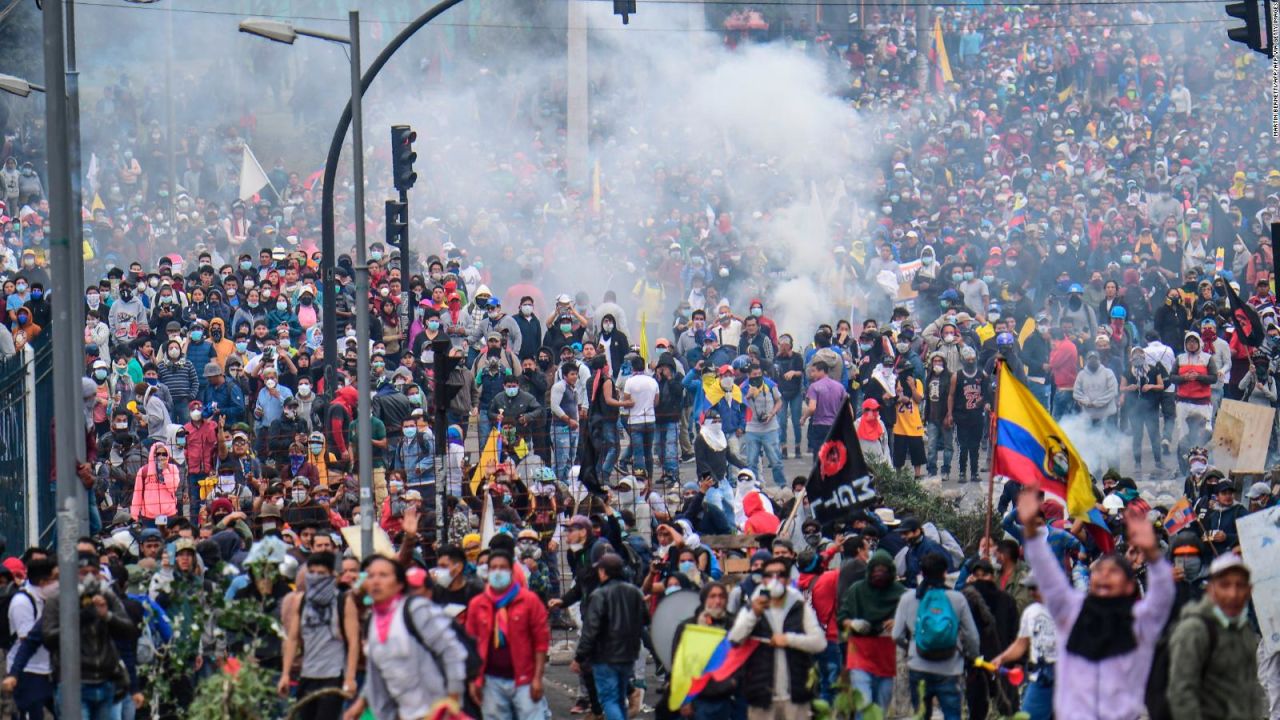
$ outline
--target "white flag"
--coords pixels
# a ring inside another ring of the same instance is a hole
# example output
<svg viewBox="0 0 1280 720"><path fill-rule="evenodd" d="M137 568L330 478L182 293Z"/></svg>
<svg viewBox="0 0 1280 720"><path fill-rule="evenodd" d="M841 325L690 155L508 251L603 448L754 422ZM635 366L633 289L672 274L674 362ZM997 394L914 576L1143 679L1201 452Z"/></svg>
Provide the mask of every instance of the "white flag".
<svg viewBox="0 0 1280 720"><path fill-rule="evenodd" d="M243 156L240 176L239 199L245 201L257 194L264 186L271 186L270 180L246 143L243 149ZM271 190L275 191L274 185Z"/></svg>
<svg viewBox="0 0 1280 720"><path fill-rule="evenodd" d="M480 525L481 543L481 548L487 548L490 541L496 533L494 519L494 509L491 495L486 488L484 494L484 503L482 509L482 516Z"/></svg>

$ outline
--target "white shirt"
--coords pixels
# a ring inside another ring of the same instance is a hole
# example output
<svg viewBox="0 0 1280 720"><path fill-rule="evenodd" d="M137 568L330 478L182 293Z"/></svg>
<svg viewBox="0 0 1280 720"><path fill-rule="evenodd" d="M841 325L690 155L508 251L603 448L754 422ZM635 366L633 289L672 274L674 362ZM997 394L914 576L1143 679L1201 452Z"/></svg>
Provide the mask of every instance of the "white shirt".
<svg viewBox="0 0 1280 720"><path fill-rule="evenodd" d="M39 589L26 582L21 589L30 597L15 597L9 601L8 616L11 631L16 634L16 639L6 658L6 668L11 667L17 654L19 641L27 636L40 620L43 613L44 601ZM33 655L25 667L25 672L35 674L48 675L52 672L49 651L42 646ZM34 599L34 605L27 600Z"/></svg>
<svg viewBox="0 0 1280 720"><path fill-rule="evenodd" d="M659 390L659 385L654 378L646 374L632 375L627 379L624 388L625 394L633 400L634 404L630 409L628 416L628 425L635 425L656 422L655 403Z"/></svg>
<svg viewBox="0 0 1280 720"><path fill-rule="evenodd" d="M1057 658L1057 640L1054 622L1046 607L1042 603L1036 602L1026 606L1021 617L1018 632L1018 638L1029 638L1029 661L1034 664L1043 663L1055 663Z"/></svg>

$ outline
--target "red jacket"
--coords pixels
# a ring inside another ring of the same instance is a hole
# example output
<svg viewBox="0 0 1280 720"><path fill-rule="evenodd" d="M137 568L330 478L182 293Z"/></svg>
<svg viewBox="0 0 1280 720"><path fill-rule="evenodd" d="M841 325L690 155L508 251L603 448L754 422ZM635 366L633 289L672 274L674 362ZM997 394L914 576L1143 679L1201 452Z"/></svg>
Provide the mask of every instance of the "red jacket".
<svg viewBox="0 0 1280 720"><path fill-rule="evenodd" d="M507 608L509 618L508 623L507 641L510 645L516 686L530 685L534 675L536 653L548 653L550 636L547 610L538 597L526 588L522 587ZM481 660L481 668L478 683L482 685L489 652L492 648L495 617L494 603L487 588L485 592L478 594L469 602L466 614L465 630L476 642L477 650Z"/></svg>
<svg viewBox="0 0 1280 720"><path fill-rule="evenodd" d="M184 425L187 435L185 453L188 474L210 474L215 471L219 440L218 428L216 422L205 418L198 424L189 422Z"/></svg>
<svg viewBox="0 0 1280 720"><path fill-rule="evenodd" d="M811 602L818 620L824 626L828 642L837 642L839 638L839 629L837 619L837 612L840 602L838 595L838 588L839 568L826 571L811 585Z"/></svg>

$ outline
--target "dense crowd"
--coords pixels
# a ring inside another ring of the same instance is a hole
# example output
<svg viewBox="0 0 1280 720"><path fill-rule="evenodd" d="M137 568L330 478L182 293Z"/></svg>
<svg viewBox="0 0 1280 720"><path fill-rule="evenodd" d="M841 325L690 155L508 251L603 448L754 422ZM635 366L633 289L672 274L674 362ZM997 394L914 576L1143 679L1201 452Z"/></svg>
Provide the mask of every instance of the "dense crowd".
<svg viewBox="0 0 1280 720"><path fill-rule="evenodd" d="M231 660L255 663L301 718L423 718L444 698L478 718L545 717L551 630L571 631L579 713L619 720L659 697L657 712L715 720L807 717L815 699L830 702L847 686L887 710L897 689L953 718L985 714L1123 718L1276 717L1280 712L1280 647L1259 635L1237 522L1274 504L1270 477L1243 488L1204 451L1222 398L1276 408L1280 351L1269 227L1280 208L1280 158L1263 125L1259 72L1241 50L1200 40L1201 26L1162 6L1067 4L938 8L938 28L955 77L914 85L917 54L942 54L908 14L873 9L848 44L808 37L804 50L842 70L850 105L889 117L875 139L887 148L871 212L837 212L815 327L780 327L769 300L788 267L761 235L775 207L736 203L730 179L758 163L747 148L655 167L641 182L661 206L610 193L608 162L599 205L572 189L542 198L540 188L563 185L562 141L532 138L486 172L505 190L454 206L448 166L420 195L439 215L413 224L414 266L377 241L369 244L371 338L356 337L351 253L338 257L336 306L320 307L318 186L277 161L267 173L277 193L241 202L237 173L247 124L188 128L177 141L178 187L169 187L165 136L125 76L95 106L95 164L83 213L87 269L83 402L89 456L80 467L92 528L79 544L85 718L179 717ZM987 481L995 375L1001 362L1060 421L1078 416L1124 440L1137 479L1093 467L1102 538L1021 478L1001 478L995 533L973 548L910 508L872 502L840 525L821 524L784 460L814 458L847 402L854 406L859 448L876 471L964 484ZM39 128L31 121L5 131L0 178L4 322L0 324L0 358L50 340L50 292ZM57 567L47 550L34 547L0 564L7 690L20 718L40 718L56 697ZM744 657L686 700L649 624L666 596L697 593L690 624L717 628ZM358 546L356 343L372 349L372 462L377 526L390 543L376 554ZM1157 505L1140 471L1145 460L1161 480L1185 478L1184 503ZM563 285L566 268L603 268L610 291ZM337 314L339 358L323 356L323 313ZM444 340L462 364L445 379L432 376ZM351 246L350 215L339 217L339 247ZM437 409L448 420L437 447Z"/></svg>

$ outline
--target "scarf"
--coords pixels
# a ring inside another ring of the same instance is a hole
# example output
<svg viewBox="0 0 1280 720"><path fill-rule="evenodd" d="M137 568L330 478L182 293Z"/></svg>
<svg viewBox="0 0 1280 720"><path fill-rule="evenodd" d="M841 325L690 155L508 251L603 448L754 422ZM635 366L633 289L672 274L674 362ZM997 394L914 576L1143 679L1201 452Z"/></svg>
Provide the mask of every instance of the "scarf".
<svg viewBox="0 0 1280 720"><path fill-rule="evenodd" d="M723 430L721 423L715 422L705 422L700 429L700 435L712 451L717 452L724 451L727 447L727 439Z"/></svg>
<svg viewBox="0 0 1280 720"><path fill-rule="evenodd" d="M857 434L859 439L871 442L878 442L881 438L884 432L879 415L878 411L864 411L858 420L857 427Z"/></svg>
<svg viewBox="0 0 1280 720"><path fill-rule="evenodd" d="M1217 336L1216 330L1211 327L1206 327L1201 329L1202 346L1202 350L1212 355L1213 351L1214 342Z"/></svg>
<svg viewBox="0 0 1280 720"><path fill-rule="evenodd" d="M511 586L501 595L490 586L486 585L484 592L494 605L495 615L492 648L500 648L506 646L509 626L509 615L507 607L516 597L520 589L520 585L514 580L514 572Z"/></svg>
<svg viewBox="0 0 1280 720"><path fill-rule="evenodd" d="M1087 660L1096 662L1131 652L1137 645L1133 627L1133 606L1136 600L1132 597L1114 598L1105 598L1086 596L1079 614L1073 626L1066 645L1068 651Z"/></svg>
<svg viewBox="0 0 1280 720"><path fill-rule="evenodd" d="M313 627L331 624L335 604L338 594L335 576L316 573L306 573L306 580L302 618L304 625Z"/></svg>
<svg viewBox="0 0 1280 720"><path fill-rule="evenodd" d="M403 594L398 594L388 599L373 605L373 619L379 642L386 643L391 624L404 598Z"/></svg>

